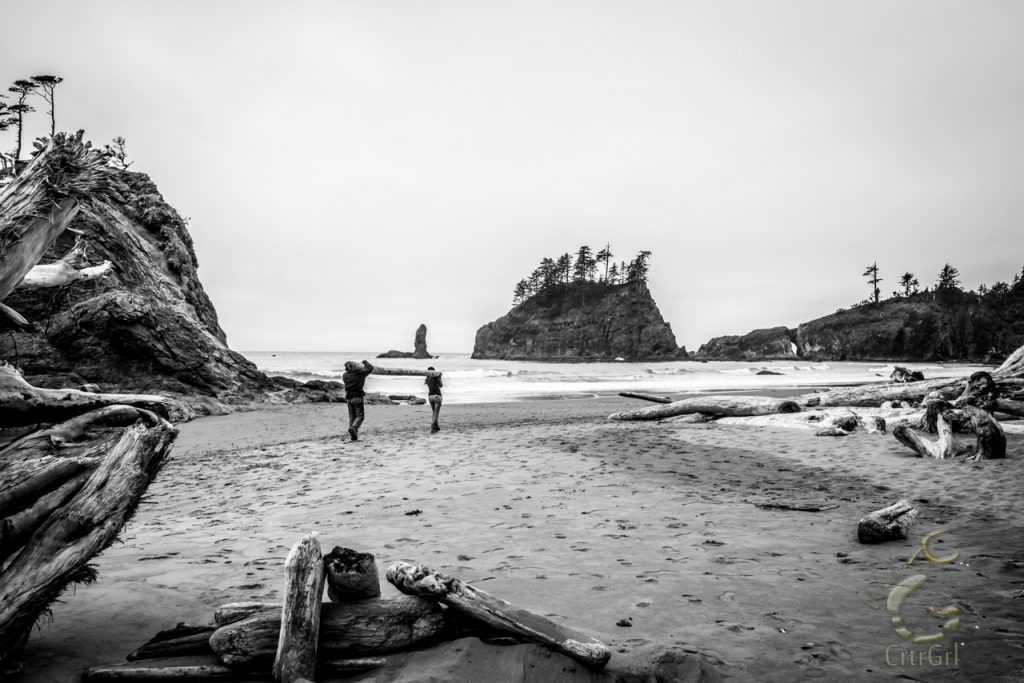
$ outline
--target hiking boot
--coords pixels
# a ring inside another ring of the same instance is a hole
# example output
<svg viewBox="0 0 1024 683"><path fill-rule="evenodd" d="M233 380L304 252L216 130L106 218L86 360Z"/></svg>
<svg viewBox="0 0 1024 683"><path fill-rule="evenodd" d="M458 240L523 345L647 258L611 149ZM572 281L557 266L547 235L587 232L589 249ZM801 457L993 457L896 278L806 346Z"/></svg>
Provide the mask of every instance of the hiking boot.
<svg viewBox="0 0 1024 683"><path fill-rule="evenodd" d="M358 437L356 432L353 428L349 428L348 431L349 436L350 434L351 441L357 441Z"/></svg>

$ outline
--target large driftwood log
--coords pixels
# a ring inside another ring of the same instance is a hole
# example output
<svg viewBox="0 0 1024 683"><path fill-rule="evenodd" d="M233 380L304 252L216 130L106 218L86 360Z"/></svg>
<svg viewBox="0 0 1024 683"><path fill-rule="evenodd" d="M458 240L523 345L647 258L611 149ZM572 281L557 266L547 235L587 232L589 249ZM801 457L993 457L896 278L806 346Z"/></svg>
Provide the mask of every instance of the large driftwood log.
<svg viewBox="0 0 1024 683"><path fill-rule="evenodd" d="M379 597L381 593L379 577L374 556L369 553L363 553L337 545L324 559L328 595L332 602L346 602Z"/></svg>
<svg viewBox="0 0 1024 683"><path fill-rule="evenodd" d="M159 632L149 641L125 657L129 661L198 655L214 654L209 644L209 638L217 628L213 626L190 626L182 623L173 628Z"/></svg>
<svg viewBox="0 0 1024 683"><path fill-rule="evenodd" d="M450 576L436 572L425 567L401 562L389 566L386 575L388 580L404 593L432 598L484 624L563 653L595 669L603 668L610 658L610 650L601 642L502 600Z"/></svg>
<svg viewBox="0 0 1024 683"><path fill-rule="evenodd" d="M662 405L650 406L612 414L607 419L620 421L629 420L656 420L685 414L700 413L717 416L748 416L800 412L800 407L796 402L789 400L756 396L710 395L685 399Z"/></svg>
<svg viewBox="0 0 1024 683"><path fill-rule="evenodd" d="M994 459L1005 458L1007 441L1004 431L998 422L987 412L972 405L965 405L964 413L970 421L973 431L978 436L973 453L968 458L969 460Z"/></svg>
<svg viewBox="0 0 1024 683"><path fill-rule="evenodd" d="M127 405L154 412L164 417L169 415L168 398L156 395L116 394L93 393L70 389L52 389L38 388L29 384L14 367L5 363L0 363L0 424L7 426L60 422L86 412L113 405Z"/></svg>
<svg viewBox="0 0 1024 683"><path fill-rule="evenodd" d="M312 679L315 674L322 599L325 577L323 556L317 534L312 531L293 546L285 562L286 584L277 652L273 666L273 676L278 683L294 683L300 679Z"/></svg>
<svg viewBox="0 0 1024 683"><path fill-rule="evenodd" d="M0 574L0 662L15 653L42 612L93 557L112 542L134 510L142 494L158 470L178 433L170 424L155 415L139 411L140 421L125 429L84 485L70 500L47 518Z"/></svg>
<svg viewBox="0 0 1024 683"><path fill-rule="evenodd" d="M860 543L869 544L879 543L887 541L907 538L909 530L918 516L918 510L911 506L908 501L902 499L891 505L873 512L861 519L858 524L858 539Z"/></svg>
<svg viewBox="0 0 1024 683"><path fill-rule="evenodd" d="M266 674L229 667L217 661L195 663L178 657L159 660L150 660L144 664L122 664L92 667L85 671L82 680L86 683L106 681L168 681L195 680L236 681L240 683L251 683L262 680L273 680L268 669ZM323 661L318 667L318 676L345 677L379 668L386 664L385 658L352 658Z"/></svg>
<svg viewBox="0 0 1024 683"><path fill-rule="evenodd" d="M896 439L916 452L919 456L940 459L947 459L956 457L970 450L955 438L951 422L950 405L944 402L934 402L930 406L945 406L945 409L933 413L938 438L934 441L920 435L911 425L901 424L894 427L892 433Z"/></svg>
<svg viewBox="0 0 1024 683"><path fill-rule="evenodd" d="M318 647L321 661L392 653L426 643L440 636L447 629L444 614L435 602L412 596L403 596L394 600L372 599L349 603L322 603ZM210 645L227 665L267 665L274 657L281 627L281 606L262 603L236 603L217 610L217 622L250 612L250 616L223 625L210 637Z"/></svg>
<svg viewBox="0 0 1024 683"><path fill-rule="evenodd" d="M50 264L38 264L26 273L22 281L18 284L16 288L49 288L62 286L77 281L87 281L100 278L112 269L112 263L108 260L96 266L88 266L86 258L87 244L86 240L79 236L72 248L60 259Z"/></svg>

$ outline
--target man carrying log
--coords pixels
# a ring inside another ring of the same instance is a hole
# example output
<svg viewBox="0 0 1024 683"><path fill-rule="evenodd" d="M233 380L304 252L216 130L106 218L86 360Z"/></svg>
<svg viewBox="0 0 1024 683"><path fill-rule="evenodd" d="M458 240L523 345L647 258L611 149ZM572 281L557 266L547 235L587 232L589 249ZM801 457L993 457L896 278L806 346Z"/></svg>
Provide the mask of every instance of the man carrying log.
<svg viewBox="0 0 1024 683"><path fill-rule="evenodd" d="M349 423L348 432L352 441L358 441L358 430L364 419L364 404L365 394L364 385L367 376L374 371L374 367L364 359L361 363L350 361L345 362L345 371L342 376L346 397L346 402L348 407Z"/></svg>

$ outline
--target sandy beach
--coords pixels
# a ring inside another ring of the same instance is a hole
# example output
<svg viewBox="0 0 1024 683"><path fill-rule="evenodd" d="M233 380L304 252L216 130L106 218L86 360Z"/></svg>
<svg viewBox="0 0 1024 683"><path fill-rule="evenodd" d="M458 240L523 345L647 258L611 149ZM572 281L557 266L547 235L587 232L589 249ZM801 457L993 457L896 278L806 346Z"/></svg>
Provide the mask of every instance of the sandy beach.
<svg viewBox="0 0 1024 683"><path fill-rule="evenodd" d="M375 554L381 572L398 559L425 564L598 638L612 647L612 662L641 658L668 648L698 655L728 681L796 681L818 678L846 681L1020 681L1024 676L1024 525L1018 500L1024 473L1024 436L1010 433L1007 460L976 463L921 460L887 434L823 438L801 429L606 421L608 413L637 406L634 400L611 398L444 406L441 433L430 435L428 406L369 406L360 442L345 436L346 407L339 404L298 405L212 417L182 424L174 450L121 539L97 559L99 582L67 592L28 642L24 673L11 678L12 683L78 682L85 667L117 663L159 631L179 623L210 624L217 605L245 600L280 601L285 555L302 534L316 530L325 549L340 545ZM941 624L925 607L959 606L963 625L932 648L910 647L893 632L884 599L895 583L916 572L928 575L927 585L905 604L904 619L916 633L935 632ZM909 540L869 546L857 542L858 519L903 497L921 510ZM947 529L933 544L935 555L961 554L954 564L907 563L927 533ZM399 680L474 680L456 664L437 662ZM372 672L354 680L397 680ZM802 506L816 511L771 508L771 504ZM385 584L384 597L398 593Z"/></svg>

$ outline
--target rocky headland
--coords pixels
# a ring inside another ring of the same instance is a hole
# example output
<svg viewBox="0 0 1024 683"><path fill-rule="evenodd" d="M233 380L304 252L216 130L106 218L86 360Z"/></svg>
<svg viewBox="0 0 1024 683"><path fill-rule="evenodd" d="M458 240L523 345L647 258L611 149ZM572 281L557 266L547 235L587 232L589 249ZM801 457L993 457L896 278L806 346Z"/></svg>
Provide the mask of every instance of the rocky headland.
<svg viewBox="0 0 1024 683"><path fill-rule="evenodd" d="M568 361L587 361L623 359L630 361L674 360L687 357L686 349L678 347L670 325L665 322L645 282L635 282L616 285L585 281L560 285L534 295L514 307L505 315L479 328L476 335L472 359Z"/></svg>
<svg viewBox="0 0 1024 683"><path fill-rule="evenodd" d="M18 287L3 301L33 324L29 328L8 328L0 338L0 356L20 369L25 379L34 386L49 388L75 388L90 391L159 394L178 399L179 419L226 412L231 406L266 401L337 401L343 394L341 383L321 382L315 386L265 375L252 362L229 348L215 310L197 275L198 262L185 220L167 204L150 178L145 174L109 168L108 192L87 202L66 231L58 237L40 263L54 263L70 252L79 236L85 241L87 263L112 262L112 269L100 278L56 287Z"/></svg>
<svg viewBox="0 0 1024 683"><path fill-rule="evenodd" d="M1005 290L978 294L953 288L928 292L861 305L803 323L794 329L783 326L753 331L745 335L716 337L700 347L695 356L709 360L821 360L930 362L937 361L1001 362L1007 353L1024 344L1024 284L1019 281Z"/></svg>

